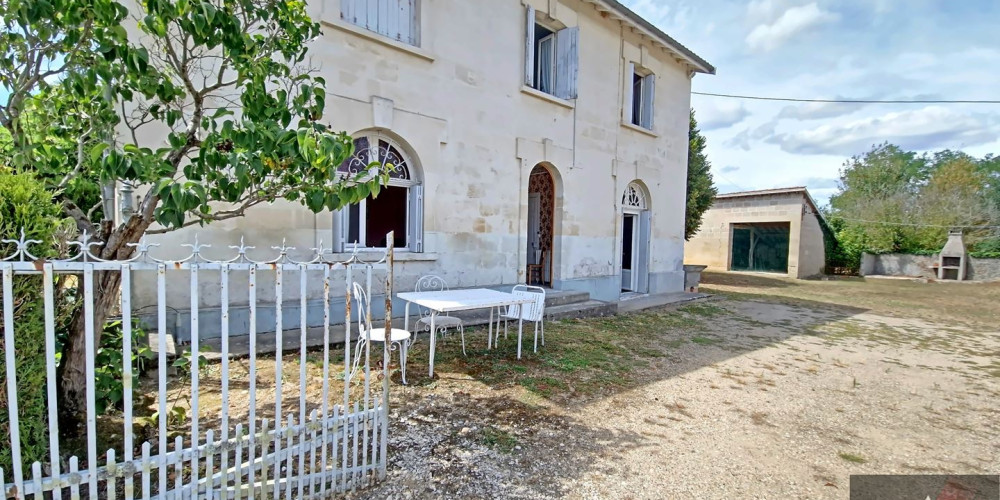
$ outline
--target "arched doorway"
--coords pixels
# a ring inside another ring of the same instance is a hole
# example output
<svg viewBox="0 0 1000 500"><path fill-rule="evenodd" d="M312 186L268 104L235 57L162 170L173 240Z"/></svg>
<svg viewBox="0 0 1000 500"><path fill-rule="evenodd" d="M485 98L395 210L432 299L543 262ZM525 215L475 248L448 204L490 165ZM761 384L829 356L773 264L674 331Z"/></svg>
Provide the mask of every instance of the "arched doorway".
<svg viewBox="0 0 1000 500"><path fill-rule="evenodd" d="M540 164L534 167L530 173L528 191L527 239L526 246L526 262L525 277L528 284L551 286L553 277L554 224L555 212L555 181L548 168Z"/></svg>
<svg viewBox="0 0 1000 500"><path fill-rule="evenodd" d="M622 212L621 251L621 292L629 292L648 293L648 273L651 220L645 188L637 182L632 182L626 188L621 201Z"/></svg>

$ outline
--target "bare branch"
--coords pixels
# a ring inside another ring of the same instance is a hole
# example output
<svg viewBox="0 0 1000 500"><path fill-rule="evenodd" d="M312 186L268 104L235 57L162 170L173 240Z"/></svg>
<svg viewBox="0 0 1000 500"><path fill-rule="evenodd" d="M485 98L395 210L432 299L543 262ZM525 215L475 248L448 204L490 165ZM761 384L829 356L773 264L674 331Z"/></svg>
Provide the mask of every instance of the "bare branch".
<svg viewBox="0 0 1000 500"><path fill-rule="evenodd" d="M61 190L67 185L69 181L77 175L83 167L85 160L85 156L84 145L89 136L93 131L93 126L79 136L77 140L77 160L72 171L66 174L61 181L57 184L56 189Z"/></svg>

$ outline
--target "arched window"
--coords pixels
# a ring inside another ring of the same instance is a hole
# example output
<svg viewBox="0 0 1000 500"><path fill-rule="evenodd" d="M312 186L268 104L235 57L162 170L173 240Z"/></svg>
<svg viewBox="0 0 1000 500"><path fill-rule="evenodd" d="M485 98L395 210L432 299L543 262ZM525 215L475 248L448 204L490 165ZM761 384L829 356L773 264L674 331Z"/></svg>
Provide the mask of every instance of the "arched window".
<svg viewBox="0 0 1000 500"><path fill-rule="evenodd" d="M403 148L390 138L375 131L357 136L354 140L355 154L338 167L338 173L354 175L365 171L371 163L376 162L390 169L389 180L381 189L376 197L369 197L359 203L341 210L338 233L341 250L350 250L356 245L361 248L386 248L386 234L394 230L394 248L422 251L422 187L414 174L417 169Z"/></svg>
<svg viewBox="0 0 1000 500"><path fill-rule="evenodd" d="M646 210L647 204L644 189L634 182L628 185L623 195L622 201L621 203L623 208L638 210Z"/></svg>

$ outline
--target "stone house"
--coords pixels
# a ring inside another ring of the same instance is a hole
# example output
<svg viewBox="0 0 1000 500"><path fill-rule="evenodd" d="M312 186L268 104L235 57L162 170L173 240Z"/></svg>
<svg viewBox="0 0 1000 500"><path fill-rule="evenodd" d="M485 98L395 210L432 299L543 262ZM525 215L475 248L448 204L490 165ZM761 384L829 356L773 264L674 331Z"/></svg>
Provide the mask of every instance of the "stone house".
<svg viewBox="0 0 1000 500"><path fill-rule="evenodd" d="M531 278L555 289L587 292L595 299L612 301L629 292L653 294L683 290L684 217L691 80L698 73L714 74L713 66L615 0L328 0L310 3L311 16L322 24L323 36L313 42L311 63L327 81L327 121L352 135L364 161L386 155L400 166L380 196L336 213L314 214L295 203L282 203L255 208L248 217L170 233L171 241L192 241L194 232L222 256L244 236L262 250L283 242L302 251L322 245L341 255L358 245L363 253L385 247L384 233L395 229L397 291L412 286L418 276L437 273L455 287L513 285ZM154 303L153 290L136 286L135 303ZM207 284L201 297L210 308L215 286ZM179 309L184 309L183 284L177 289Z"/></svg>
<svg viewBox="0 0 1000 500"><path fill-rule="evenodd" d="M825 223L814 201L805 187L783 188L741 192L718 195L713 206L704 215L701 228L685 245L685 260L687 264L706 265L708 270L766 272L785 274L790 277L805 278L823 274L825 270Z"/></svg>

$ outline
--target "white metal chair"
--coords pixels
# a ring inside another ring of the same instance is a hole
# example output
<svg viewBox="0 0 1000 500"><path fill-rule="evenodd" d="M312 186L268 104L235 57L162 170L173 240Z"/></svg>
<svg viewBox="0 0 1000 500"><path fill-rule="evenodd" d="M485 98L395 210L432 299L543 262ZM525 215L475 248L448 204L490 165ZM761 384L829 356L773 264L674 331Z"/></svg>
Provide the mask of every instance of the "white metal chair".
<svg viewBox="0 0 1000 500"><path fill-rule="evenodd" d="M368 296L361 284L354 282L353 291L357 305L356 309L357 313L358 335L355 350L353 364L348 381L352 379L358 370L364 350L369 338L373 343L382 343L386 341L384 327L373 327L369 313L371 304ZM407 353L411 338L410 332L402 329L392 328L390 332L389 351L400 350L400 366L402 382L406 385L406 373Z"/></svg>
<svg viewBox="0 0 1000 500"><path fill-rule="evenodd" d="M537 286L523 285L515 285L512 290L512 294L521 299L531 299L525 304L509 306L502 316L504 320L504 329L505 339L507 336L508 320L521 320L535 323L534 351L537 352L539 336L540 331L543 346L545 345L544 332L545 289ZM497 328L496 337L498 342L499 328Z"/></svg>
<svg viewBox="0 0 1000 500"><path fill-rule="evenodd" d="M466 355L465 341L464 336L464 325L461 319L443 314L437 314L434 320L435 330L443 337L449 329L458 329L461 337L463 355ZM414 292L445 291L449 289L443 278L435 275L426 275L418 279L415 286ZM416 324L415 332L430 331L432 311L426 308L417 306L420 317Z"/></svg>

